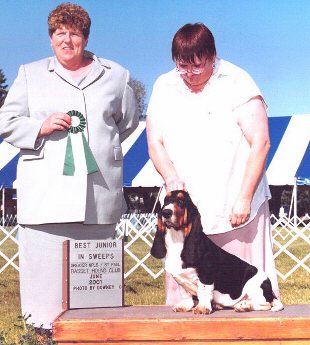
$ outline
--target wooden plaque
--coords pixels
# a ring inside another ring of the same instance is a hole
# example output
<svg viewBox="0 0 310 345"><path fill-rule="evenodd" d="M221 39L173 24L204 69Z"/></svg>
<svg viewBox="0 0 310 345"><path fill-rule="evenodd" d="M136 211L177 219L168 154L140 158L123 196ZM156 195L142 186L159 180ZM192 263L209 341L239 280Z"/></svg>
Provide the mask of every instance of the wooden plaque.
<svg viewBox="0 0 310 345"><path fill-rule="evenodd" d="M124 305L123 252L123 240L68 240L63 243L63 310L82 308L117 307Z"/></svg>

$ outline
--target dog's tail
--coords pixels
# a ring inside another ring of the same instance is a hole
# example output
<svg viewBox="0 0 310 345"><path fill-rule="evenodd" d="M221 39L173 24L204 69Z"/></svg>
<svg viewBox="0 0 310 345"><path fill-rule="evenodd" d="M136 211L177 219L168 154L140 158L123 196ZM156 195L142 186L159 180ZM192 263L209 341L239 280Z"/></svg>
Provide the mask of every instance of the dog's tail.
<svg viewBox="0 0 310 345"><path fill-rule="evenodd" d="M280 300L276 298L271 302L271 311L275 312L280 311L284 309L284 307Z"/></svg>

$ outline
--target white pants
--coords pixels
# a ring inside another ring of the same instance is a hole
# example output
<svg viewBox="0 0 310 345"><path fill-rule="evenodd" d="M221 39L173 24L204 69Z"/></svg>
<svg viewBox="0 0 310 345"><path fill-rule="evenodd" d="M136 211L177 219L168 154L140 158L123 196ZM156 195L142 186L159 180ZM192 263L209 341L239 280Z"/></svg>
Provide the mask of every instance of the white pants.
<svg viewBox="0 0 310 345"><path fill-rule="evenodd" d="M20 226L18 234L19 244L20 287L21 303L22 315L26 316L31 315L27 322L34 325L36 327L51 328L52 323L55 319L62 311L62 246L64 241L69 239L80 240L100 239L101 240L114 238L116 224L92 225L84 225L80 223L69 223L67 224L51 224L24 226Z"/></svg>

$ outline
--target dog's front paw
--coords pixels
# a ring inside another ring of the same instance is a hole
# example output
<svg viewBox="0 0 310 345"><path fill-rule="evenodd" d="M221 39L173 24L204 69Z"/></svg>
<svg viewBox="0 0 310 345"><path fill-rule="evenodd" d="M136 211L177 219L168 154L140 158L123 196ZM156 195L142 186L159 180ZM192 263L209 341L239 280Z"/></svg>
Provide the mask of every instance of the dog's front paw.
<svg viewBox="0 0 310 345"><path fill-rule="evenodd" d="M194 305L193 299L191 298L187 299L184 299L181 301L177 303L173 306L173 311L178 312L186 312L191 311Z"/></svg>
<svg viewBox="0 0 310 345"><path fill-rule="evenodd" d="M198 305L194 308L193 309L194 314L210 314L212 312L212 308L211 305L207 305L209 306L202 304L198 303Z"/></svg>

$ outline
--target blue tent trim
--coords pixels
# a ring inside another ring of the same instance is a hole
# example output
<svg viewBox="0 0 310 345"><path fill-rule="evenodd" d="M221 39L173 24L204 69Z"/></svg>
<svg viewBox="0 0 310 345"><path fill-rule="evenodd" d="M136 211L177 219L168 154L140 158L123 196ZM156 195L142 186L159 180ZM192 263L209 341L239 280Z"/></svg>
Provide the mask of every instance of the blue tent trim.
<svg viewBox="0 0 310 345"><path fill-rule="evenodd" d="M269 127L269 134L271 142L271 147L269 151L266 164L266 168L268 168L278 148L286 129L291 119L291 117L270 117L269 119L268 117Z"/></svg>
<svg viewBox="0 0 310 345"><path fill-rule="evenodd" d="M124 158L124 177L123 184L125 187L129 187L132 185L132 181L138 174L147 162L149 160L148 149L147 144L146 129L144 129L141 134L138 138L133 146L129 149Z"/></svg>
<svg viewBox="0 0 310 345"><path fill-rule="evenodd" d="M306 150L302 160L297 171L295 175L297 178L297 184L300 185L310 185L310 180L309 176L310 170L310 141L309 143Z"/></svg>
<svg viewBox="0 0 310 345"><path fill-rule="evenodd" d="M0 170L0 186L6 188L12 188L13 184L13 183L16 179L16 168L19 157L19 155L16 155L4 168Z"/></svg>

